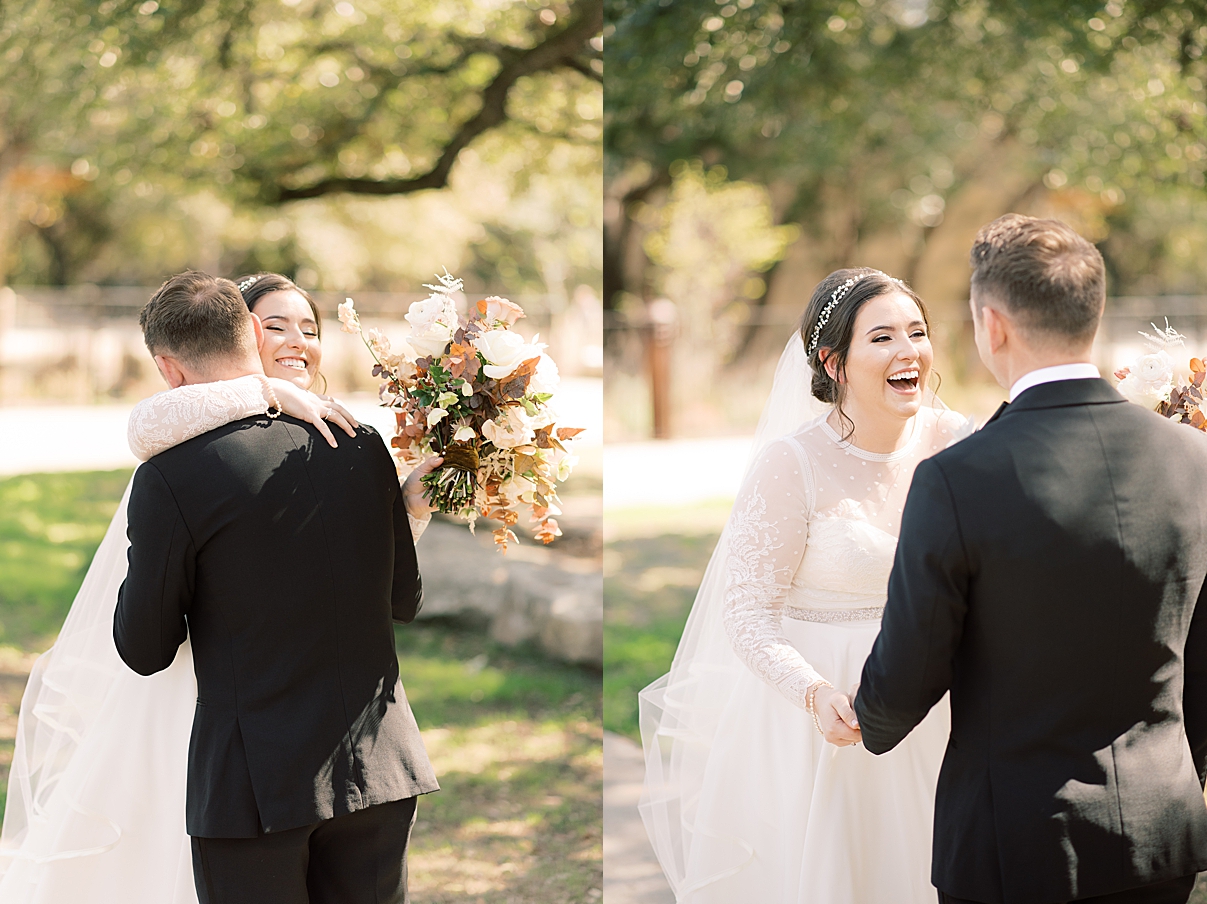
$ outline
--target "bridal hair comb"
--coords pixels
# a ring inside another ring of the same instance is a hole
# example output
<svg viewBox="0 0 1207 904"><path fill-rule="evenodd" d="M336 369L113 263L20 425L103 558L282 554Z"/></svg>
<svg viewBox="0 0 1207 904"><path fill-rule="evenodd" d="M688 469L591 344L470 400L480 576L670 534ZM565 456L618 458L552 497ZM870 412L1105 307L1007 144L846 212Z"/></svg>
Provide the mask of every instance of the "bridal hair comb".
<svg viewBox="0 0 1207 904"><path fill-rule="evenodd" d="M237 285L237 288L241 294L244 292L261 278L258 276L252 276Z"/></svg>
<svg viewBox="0 0 1207 904"><path fill-rule="evenodd" d="M871 270L857 276L849 278L835 290L821 312L811 335L806 351L806 355L811 355L817 348L822 330L828 322L832 313L837 306L856 284L868 276L875 275L880 275L904 287L905 283L878 270Z"/></svg>

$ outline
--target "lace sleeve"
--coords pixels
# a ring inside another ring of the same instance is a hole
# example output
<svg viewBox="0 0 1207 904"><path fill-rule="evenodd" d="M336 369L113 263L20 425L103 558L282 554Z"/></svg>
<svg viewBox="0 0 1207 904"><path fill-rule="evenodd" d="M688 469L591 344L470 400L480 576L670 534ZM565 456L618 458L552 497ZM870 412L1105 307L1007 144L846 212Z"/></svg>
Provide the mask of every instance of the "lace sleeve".
<svg viewBox="0 0 1207 904"><path fill-rule="evenodd" d="M417 542L431 522L431 515L424 519L419 519L415 517L408 512L407 515L408 523L411 530L413 542Z"/></svg>
<svg viewBox="0 0 1207 904"><path fill-rule="evenodd" d="M259 376L251 375L232 380L184 386L161 392L137 404L131 413L128 425L128 443L135 456L142 461L196 436L236 420L268 411L268 404L264 397L263 382Z"/></svg>
<svg viewBox="0 0 1207 904"><path fill-rule="evenodd" d="M808 536L808 515L812 507L811 478L807 464L786 439L771 444L739 493L729 528L727 576L723 618L725 630L736 653L756 675L780 691L792 703L804 709L807 687L822 678L784 637L781 626L783 603L803 556Z"/></svg>

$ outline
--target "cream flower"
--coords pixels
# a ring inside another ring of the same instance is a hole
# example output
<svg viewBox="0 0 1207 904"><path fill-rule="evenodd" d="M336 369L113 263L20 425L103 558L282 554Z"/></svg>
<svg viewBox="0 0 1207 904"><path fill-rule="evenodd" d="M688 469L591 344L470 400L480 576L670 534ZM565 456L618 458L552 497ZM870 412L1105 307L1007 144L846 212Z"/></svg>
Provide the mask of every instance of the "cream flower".
<svg viewBox="0 0 1207 904"><path fill-rule="evenodd" d="M1143 356L1129 368L1128 375L1119 383L1117 389L1128 400L1149 408L1155 408L1161 403L1169 400L1173 385L1175 363L1170 355L1162 350Z"/></svg>
<svg viewBox="0 0 1207 904"><path fill-rule="evenodd" d="M499 449L511 449L531 443L535 437L530 420L519 406L508 406L493 419L482 425L482 435Z"/></svg>
<svg viewBox="0 0 1207 904"><path fill-rule="evenodd" d="M342 331L354 334L360 332L359 318L354 308L354 301L350 298L346 298L345 303L339 305L337 311Z"/></svg>
<svg viewBox="0 0 1207 904"><path fill-rule="evenodd" d="M373 328L368 331L370 346L379 359L384 359L391 355L391 346L389 338L379 329Z"/></svg>
<svg viewBox="0 0 1207 904"><path fill-rule="evenodd" d="M434 426L444 419L448 414L446 410L437 407L430 410L427 416L427 424L429 427Z"/></svg>
<svg viewBox="0 0 1207 904"><path fill-rule="evenodd" d="M482 319L488 322L501 322L511 327L519 319L526 316L522 308L507 299L496 296L490 296L479 303L479 309L482 313Z"/></svg>
<svg viewBox="0 0 1207 904"><path fill-rule="evenodd" d="M568 479L573 469L579 461L579 457L567 450L553 449L548 451L547 461L553 471L558 482L563 482Z"/></svg>
<svg viewBox="0 0 1207 904"><path fill-rule="evenodd" d="M458 324L458 317L455 305L451 299L441 296L433 295L425 300L413 303L405 316L412 329L408 340L411 346L422 355L437 357L442 355L455 334Z"/></svg>
<svg viewBox="0 0 1207 904"><path fill-rule="evenodd" d="M554 393L560 382L560 375L556 363L548 355L542 354L534 374L529 384L529 391L537 393Z"/></svg>
<svg viewBox="0 0 1207 904"><path fill-rule="evenodd" d="M514 474L500 486L500 494L513 506L520 502L525 502L531 504L534 500L534 495L536 488L536 484L522 475Z"/></svg>
<svg viewBox="0 0 1207 904"><path fill-rule="evenodd" d="M511 375L524 361L539 355L542 345L526 342L522 336L510 330L500 329L481 333L473 339L473 344L488 362L483 368L483 372L492 379L502 379Z"/></svg>
<svg viewBox="0 0 1207 904"><path fill-rule="evenodd" d="M453 440L459 442L468 442L473 440L477 436L472 427L466 425L458 428L454 433Z"/></svg>

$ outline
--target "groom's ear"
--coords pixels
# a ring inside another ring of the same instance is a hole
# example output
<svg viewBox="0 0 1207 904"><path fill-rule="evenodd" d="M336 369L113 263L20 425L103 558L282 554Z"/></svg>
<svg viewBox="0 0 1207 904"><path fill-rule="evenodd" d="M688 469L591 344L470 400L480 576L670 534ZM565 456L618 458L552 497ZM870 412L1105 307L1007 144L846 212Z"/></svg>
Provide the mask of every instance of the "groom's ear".
<svg viewBox="0 0 1207 904"><path fill-rule="evenodd" d="M261 350L263 345L265 336L261 320L252 312L250 316L255 338L255 345L257 353Z"/></svg>
<svg viewBox="0 0 1207 904"><path fill-rule="evenodd" d="M154 359L158 369L170 388L174 389L185 384L186 377L178 361L171 356L155 355Z"/></svg>
<svg viewBox="0 0 1207 904"><path fill-rule="evenodd" d="M1006 315L993 306L985 305L980 308L982 325L991 351L995 352L1005 344L1013 326Z"/></svg>

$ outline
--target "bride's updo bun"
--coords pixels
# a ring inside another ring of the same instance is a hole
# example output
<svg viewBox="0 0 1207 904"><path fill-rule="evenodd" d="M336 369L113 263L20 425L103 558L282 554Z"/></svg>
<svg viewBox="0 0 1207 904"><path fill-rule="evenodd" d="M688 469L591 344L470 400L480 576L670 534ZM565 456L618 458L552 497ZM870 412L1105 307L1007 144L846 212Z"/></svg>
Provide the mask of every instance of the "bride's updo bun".
<svg viewBox="0 0 1207 904"><path fill-rule="evenodd" d="M804 313L799 328L812 374L811 393L819 401L836 406L841 411L844 388L842 382L831 377L824 366L827 359L835 364L835 372L841 379L853 338L855 321L859 311L869 300L879 296L897 292L905 294L916 303L929 330L928 312L920 297L905 283L877 270L869 268L848 268L834 271L818 284Z"/></svg>

